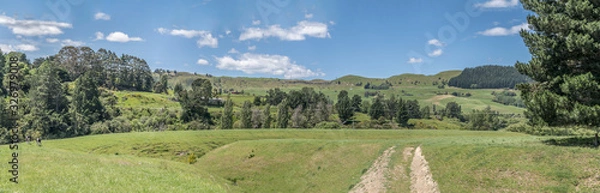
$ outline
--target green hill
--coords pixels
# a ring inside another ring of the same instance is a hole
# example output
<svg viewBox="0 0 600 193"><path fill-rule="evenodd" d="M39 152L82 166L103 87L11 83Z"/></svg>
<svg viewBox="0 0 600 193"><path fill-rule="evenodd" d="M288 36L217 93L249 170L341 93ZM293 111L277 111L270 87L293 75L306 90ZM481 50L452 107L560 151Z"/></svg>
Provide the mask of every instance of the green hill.
<svg viewBox="0 0 600 193"><path fill-rule="evenodd" d="M494 192L500 190L510 192L595 192L599 191L597 176L599 158L595 150L588 148L571 148L549 145L550 142L561 144L563 140L508 132L408 130L241 130L185 131L131 133L97 135L66 139L45 141L42 147L21 143L19 150L19 184L12 184L7 180L0 181L0 192L349 192L386 148L395 147L395 152L390 155L389 175L394 177L386 178L390 192L410 192L410 177L411 148L422 146L424 157L428 160L433 178L439 185L440 192ZM197 156L197 162L189 164L185 158L191 153ZM10 155L10 149L5 145L0 147L0 155ZM3 172L2 179L8 179L11 173ZM572 160L566 163L555 160Z"/></svg>

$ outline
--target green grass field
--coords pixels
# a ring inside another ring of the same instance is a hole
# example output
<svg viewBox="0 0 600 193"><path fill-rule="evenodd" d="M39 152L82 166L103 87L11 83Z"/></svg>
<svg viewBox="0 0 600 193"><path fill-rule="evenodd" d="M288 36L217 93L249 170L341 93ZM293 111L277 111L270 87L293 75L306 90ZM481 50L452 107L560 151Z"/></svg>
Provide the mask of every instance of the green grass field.
<svg viewBox="0 0 600 193"><path fill-rule="evenodd" d="M364 85L368 82L378 85L388 80L394 85L388 90L379 91L387 97L395 95L404 99L419 101L421 107L436 105L442 108L449 102L457 102L462 108L463 113L467 114L476 109L480 110L488 106L502 114L522 114L525 109L512 106L508 106L493 102L492 91L499 92L503 89L465 89L450 87L439 89L431 83L435 81L448 80L459 75L461 71L454 70L441 72L435 75L405 74L393 76L386 79L369 78L352 75L345 76L331 81L331 84L308 84L309 81L299 81L270 78L226 77L208 77L199 74L195 75L181 71L176 75L172 73L169 79L169 86L173 87L176 83L182 83L185 89L190 89L190 84L197 78L205 78L210 80L214 88L220 88L226 90L233 89L239 91L243 90L245 94L241 95L230 95L236 107L241 107L244 101L252 102L255 96L266 96L268 89L279 88L283 91L299 90L305 87L310 87L323 93L336 103L338 93L342 90L347 90L350 96L357 94L370 102L373 98L364 96L365 91L376 91L374 90L366 90L361 86L353 86L361 81ZM171 90L169 95L143 92L114 92L119 99L117 106L131 108L161 108L165 107L179 109L179 103L168 99L174 96ZM453 92L472 93L472 97L454 97L449 94ZM209 108L210 112L220 111L220 108ZM436 92L448 92L448 95L437 95ZM414 81L418 81L422 83L418 85L409 84ZM216 97L225 98L225 94ZM320 82L316 79L311 82ZM159 78L155 73L154 77Z"/></svg>
<svg viewBox="0 0 600 193"><path fill-rule="evenodd" d="M0 192L347 192L360 181L360 177L383 151L392 146L397 146L390 166L406 165L402 155L403 148L421 145L424 154L429 163L434 180L438 182L441 192L600 192L600 157L597 149L575 146L548 145L543 142L551 138L506 132L484 132L449 130L309 130L225 130L130 133L99 135L67 139L45 141L42 147L21 143L19 150L19 184L9 183L10 173L4 172L0 175ZM409 186L401 174L407 174L410 170L393 170L399 175L389 180L389 192L406 192ZM7 145L0 147L0 154L6 162L10 160L10 150ZM187 163L188 152L200 156L194 164ZM2 164L5 172L9 169L10 164Z"/></svg>

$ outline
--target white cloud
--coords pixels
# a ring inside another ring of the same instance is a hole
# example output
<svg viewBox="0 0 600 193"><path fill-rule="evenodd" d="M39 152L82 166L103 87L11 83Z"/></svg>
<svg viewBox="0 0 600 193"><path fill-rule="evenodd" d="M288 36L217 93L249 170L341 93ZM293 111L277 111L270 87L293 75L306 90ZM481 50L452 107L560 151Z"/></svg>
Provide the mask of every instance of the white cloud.
<svg viewBox="0 0 600 193"><path fill-rule="evenodd" d="M226 35L228 35L232 32L230 30L226 30L225 34L226 32Z"/></svg>
<svg viewBox="0 0 600 193"><path fill-rule="evenodd" d="M218 40L215 38L209 33L208 34L204 34L199 40L198 38L197 44L200 48L205 46L213 48L217 48L218 46Z"/></svg>
<svg viewBox="0 0 600 193"><path fill-rule="evenodd" d="M168 32L168 30L164 28L158 28L157 31L161 34L169 33Z"/></svg>
<svg viewBox="0 0 600 193"><path fill-rule="evenodd" d="M409 58L409 60L407 62L411 64L420 63L421 63L424 61L420 58Z"/></svg>
<svg viewBox="0 0 600 193"><path fill-rule="evenodd" d="M111 19L110 15L107 14L102 12L99 12L94 15L95 20L109 20Z"/></svg>
<svg viewBox="0 0 600 193"><path fill-rule="evenodd" d="M444 45L442 42L436 39L432 39L428 41L429 46L430 45L434 45L440 47Z"/></svg>
<svg viewBox="0 0 600 193"><path fill-rule="evenodd" d="M253 20L252 23L252 25L260 25L261 23L261 21L259 20Z"/></svg>
<svg viewBox="0 0 600 193"><path fill-rule="evenodd" d="M198 59L197 64L202 65L209 65L209 62L207 60L203 59Z"/></svg>
<svg viewBox="0 0 600 193"><path fill-rule="evenodd" d="M489 0L488 2L475 4L476 7L491 8L500 8L513 7L518 5L518 0Z"/></svg>
<svg viewBox="0 0 600 193"><path fill-rule="evenodd" d="M312 18L313 16L313 14L305 14L305 18L308 19Z"/></svg>
<svg viewBox="0 0 600 193"><path fill-rule="evenodd" d="M337 24L333 21L329 21L330 25L334 25Z"/></svg>
<svg viewBox="0 0 600 193"><path fill-rule="evenodd" d="M104 34L101 32L97 32L95 33L96 39L95 37L94 41L99 40L105 39L104 38Z"/></svg>
<svg viewBox="0 0 600 193"><path fill-rule="evenodd" d="M5 26L12 30L12 33L16 35L31 36L56 35L63 34L62 29L67 28L72 28L72 25L68 23L64 23L51 21L31 20L18 20L4 15L0 15L0 24Z"/></svg>
<svg viewBox="0 0 600 193"><path fill-rule="evenodd" d="M528 24L527 23L523 23L523 24L513 26L510 28L496 27L477 33L486 36L505 36L517 34L521 31L521 29L529 30Z"/></svg>
<svg viewBox="0 0 600 193"><path fill-rule="evenodd" d="M282 40L287 41L298 41L305 40L306 36L321 38L330 37L330 35L328 32L328 26L325 24L317 22L301 21L296 24L298 25L292 27L288 29L283 29L278 25L273 25L267 28L262 29L260 28L248 28L240 35L239 40L241 41L253 39L259 40L263 38L273 37L277 37Z"/></svg>
<svg viewBox="0 0 600 193"><path fill-rule="evenodd" d="M216 57L217 63L216 67L219 69L228 70L234 70L241 71L248 74L260 73L276 75L283 75L287 79L302 78L316 76L324 76L325 74L321 72L316 72L298 64L290 60L290 58L286 56L276 55L265 55L248 53L244 53L237 60L229 56L220 57Z"/></svg>
<svg viewBox="0 0 600 193"><path fill-rule="evenodd" d="M234 48L233 48L229 50L228 53L233 54L240 53Z"/></svg>
<svg viewBox="0 0 600 193"><path fill-rule="evenodd" d="M24 51L26 52L31 51L35 51L39 49L34 45L30 44L8 45L9 44L0 44L0 50L2 50L2 52L7 53L13 51Z"/></svg>
<svg viewBox="0 0 600 193"><path fill-rule="evenodd" d="M497 22L493 22L493 25L496 26L500 24L500 23L496 21Z"/></svg>
<svg viewBox="0 0 600 193"><path fill-rule="evenodd" d="M248 49L249 50L251 51L256 50L256 46L249 46Z"/></svg>
<svg viewBox="0 0 600 193"><path fill-rule="evenodd" d="M442 49L437 49L427 55L431 56L429 57L435 57L439 56L443 53Z"/></svg>
<svg viewBox="0 0 600 193"><path fill-rule="evenodd" d="M139 37L130 37L126 34L122 32L116 31L118 32L113 32L109 34L106 38L107 41L116 42L121 42L138 41L143 41L143 39Z"/></svg>
<svg viewBox="0 0 600 193"><path fill-rule="evenodd" d="M201 30L189 30L179 29L169 30L162 28L158 28L157 31L162 34L164 34L169 33L170 35L177 36L181 36L187 38L199 37L201 38L197 40L197 44L200 48L205 46L215 48L219 47L218 46L218 42L217 38L213 37L211 33L207 31Z"/></svg>
<svg viewBox="0 0 600 193"><path fill-rule="evenodd" d="M197 36L201 36L210 32L205 31L191 30L176 29L175 30L171 30L170 34L174 36L181 36L187 38L192 38Z"/></svg>
<svg viewBox="0 0 600 193"><path fill-rule="evenodd" d="M59 39L55 38L48 38L47 37L46 42L51 43L55 43L59 41Z"/></svg>
<svg viewBox="0 0 600 193"><path fill-rule="evenodd" d="M61 46L71 46L78 47L84 45L85 45L85 43L80 41L76 41L69 39L65 39L61 41Z"/></svg>

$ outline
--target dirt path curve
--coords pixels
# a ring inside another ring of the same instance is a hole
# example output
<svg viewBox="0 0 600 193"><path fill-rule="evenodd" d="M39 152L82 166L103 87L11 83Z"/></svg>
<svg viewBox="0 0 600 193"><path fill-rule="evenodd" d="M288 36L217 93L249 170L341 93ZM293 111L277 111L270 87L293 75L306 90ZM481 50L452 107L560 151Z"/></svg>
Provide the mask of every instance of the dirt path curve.
<svg viewBox="0 0 600 193"><path fill-rule="evenodd" d="M361 176L361 181L357 185L352 188L349 193L382 193L386 191L386 187L385 185L387 180L386 175L388 172L388 166L392 155L395 151L396 146L392 146L383 152L381 156L377 158L373 164L363 176Z"/></svg>
<svg viewBox="0 0 600 193"><path fill-rule="evenodd" d="M420 146L415 149L413 160L411 166L411 186L410 188L412 193L439 193L438 185L434 180L431 173L427 162L422 154L421 148Z"/></svg>

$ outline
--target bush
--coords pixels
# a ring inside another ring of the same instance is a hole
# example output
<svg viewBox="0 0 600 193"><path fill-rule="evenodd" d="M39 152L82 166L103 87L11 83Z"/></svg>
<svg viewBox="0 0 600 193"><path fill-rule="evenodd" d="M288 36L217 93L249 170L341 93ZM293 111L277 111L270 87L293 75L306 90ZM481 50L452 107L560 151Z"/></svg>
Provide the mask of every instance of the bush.
<svg viewBox="0 0 600 193"><path fill-rule="evenodd" d="M334 122L328 121L330 122L321 122L316 125L315 128L324 129L340 129L341 127L341 126L338 122Z"/></svg>
<svg viewBox="0 0 600 193"><path fill-rule="evenodd" d="M188 123L187 130L206 130L210 129L210 125L207 124L200 121L195 120Z"/></svg>

